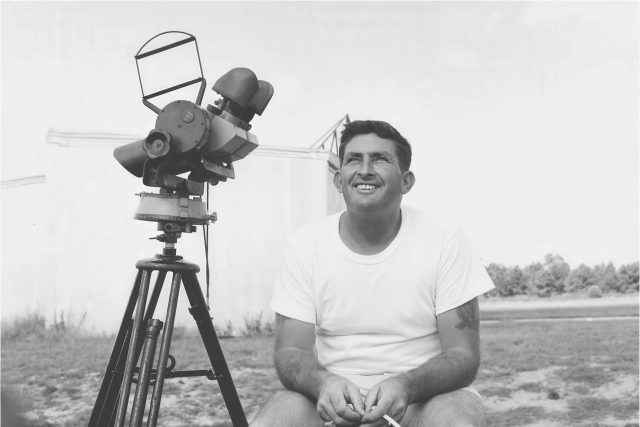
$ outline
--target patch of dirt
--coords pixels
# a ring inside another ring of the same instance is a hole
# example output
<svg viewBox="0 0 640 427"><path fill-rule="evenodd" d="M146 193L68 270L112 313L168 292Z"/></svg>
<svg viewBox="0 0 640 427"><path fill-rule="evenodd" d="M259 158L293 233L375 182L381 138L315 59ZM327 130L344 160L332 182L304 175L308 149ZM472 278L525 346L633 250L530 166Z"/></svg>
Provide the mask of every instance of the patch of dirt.
<svg viewBox="0 0 640 427"><path fill-rule="evenodd" d="M498 395L489 395L485 397L485 402L488 412L504 412L525 407L534 407L543 408L545 413L549 413L549 419L542 419L524 427L550 427L566 425L553 420L560 413L567 413L569 409L569 399L574 398L593 396L608 400L638 398L638 377L620 375L613 380L599 387L590 387L581 389L587 393L580 392L580 388L573 384L568 384L555 374L561 367L548 367L538 370L521 372L508 375L499 375L494 382L486 379L477 388L482 395L484 391L490 392L499 388L512 391L507 395L503 392ZM605 420L599 420L603 426L638 426L638 419L627 419L621 420L610 417ZM540 384L539 391L530 389L532 384Z"/></svg>
<svg viewBox="0 0 640 427"><path fill-rule="evenodd" d="M625 376L619 376L614 381L607 383L600 387L595 391L595 395L601 396L609 400L620 399L626 399L630 396L638 396L638 378L636 378Z"/></svg>
<svg viewBox="0 0 640 427"><path fill-rule="evenodd" d="M496 411L501 412L520 407L541 407L548 411L565 412L567 409L567 402L561 399L549 399L549 391L554 391L561 396L565 394L564 383L554 374L558 367L549 367L540 370L515 373L507 377L502 377L500 381L492 382L484 381L482 387L478 387L478 391L482 394L483 390L487 390L493 387L499 386L508 388L513 391L508 397L504 396L491 396L485 397L485 401L488 411ZM539 384L541 388L541 392L521 390L522 387L530 384Z"/></svg>

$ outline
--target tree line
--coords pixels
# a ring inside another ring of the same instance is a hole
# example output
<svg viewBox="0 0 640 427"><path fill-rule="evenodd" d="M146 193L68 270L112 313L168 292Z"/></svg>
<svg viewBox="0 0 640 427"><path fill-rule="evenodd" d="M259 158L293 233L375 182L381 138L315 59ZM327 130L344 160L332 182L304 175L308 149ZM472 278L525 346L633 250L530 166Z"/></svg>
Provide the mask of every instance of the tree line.
<svg viewBox="0 0 640 427"><path fill-rule="evenodd" d="M638 292L639 286L639 262L624 264L616 268L611 262L597 265L592 267L582 264L573 269L561 256L554 254L547 254L542 262L534 262L522 268L518 266L506 266L496 263L492 263L487 266L487 270L497 289L490 291L487 296L537 295L541 297L569 293L587 293L594 298L606 293L627 293Z"/></svg>

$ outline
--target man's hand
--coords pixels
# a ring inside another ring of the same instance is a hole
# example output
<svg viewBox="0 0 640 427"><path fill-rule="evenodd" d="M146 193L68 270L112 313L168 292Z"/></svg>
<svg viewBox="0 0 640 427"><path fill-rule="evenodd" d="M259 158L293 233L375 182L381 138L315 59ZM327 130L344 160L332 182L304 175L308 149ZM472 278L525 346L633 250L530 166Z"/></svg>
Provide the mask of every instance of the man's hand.
<svg viewBox="0 0 640 427"><path fill-rule="evenodd" d="M364 406L361 394L358 388L353 383L342 377L337 375L331 375L326 378L321 387L317 402L317 410L320 416L324 421L329 422L333 421L335 426L346 426L359 425L364 413Z"/></svg>
<svg viewBox="0 0 640 427"><path fill-rule="evenodd" d="M385 414L396 420L401 420L405 414L410 401L410 385L408 380L401 375L397 375L382 381L370 389L365 399L365 414L362 418L362 425L371 426L384 426L388 424L383 418Z"/></svg>

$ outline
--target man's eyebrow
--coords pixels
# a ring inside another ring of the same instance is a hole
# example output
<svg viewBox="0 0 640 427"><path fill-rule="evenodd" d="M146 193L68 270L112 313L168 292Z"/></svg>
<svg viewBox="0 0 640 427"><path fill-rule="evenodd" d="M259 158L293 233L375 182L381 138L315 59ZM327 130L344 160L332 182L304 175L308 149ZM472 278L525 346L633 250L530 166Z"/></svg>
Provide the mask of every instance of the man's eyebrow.
<svg viewBox="0 0 640 427"><path fill-rule="evenodd" d="M353 151L355 152L347 152L345 153L345 157L349 156L354 157L361 157L365 154L368 154L373 157L388 156L393 156L391 152L385 151L365 152L357 152Z"/></svg>

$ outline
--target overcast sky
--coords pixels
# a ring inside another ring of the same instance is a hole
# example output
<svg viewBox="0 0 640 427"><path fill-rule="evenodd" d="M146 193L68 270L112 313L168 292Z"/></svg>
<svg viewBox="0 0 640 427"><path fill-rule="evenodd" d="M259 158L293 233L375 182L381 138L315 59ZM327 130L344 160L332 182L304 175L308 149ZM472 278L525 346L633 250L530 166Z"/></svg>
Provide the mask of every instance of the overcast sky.
<svg viewBox="0 0 640 427"><path fill-rule="evenodd" d="M413 144L416 185L405 202L463 222L487 261L525 265L551 252L564 256L570 263L631 262L638 259L638 2L494 2L483 3L445 2L314 2L310 3L130 2L10 3L2 1L2 180L42 173L47 163L41 154L47 129L147 135L156 117L142 105L133 56L145 40L162 31L181 30L197 36L208 86L231 67L247 66L275 86L275 96L262 117L254 119L253 130L261 144L308 147L346 112L354 119L381 119L395 125ZM215 99L208 89L205 104Z"/></svg>

